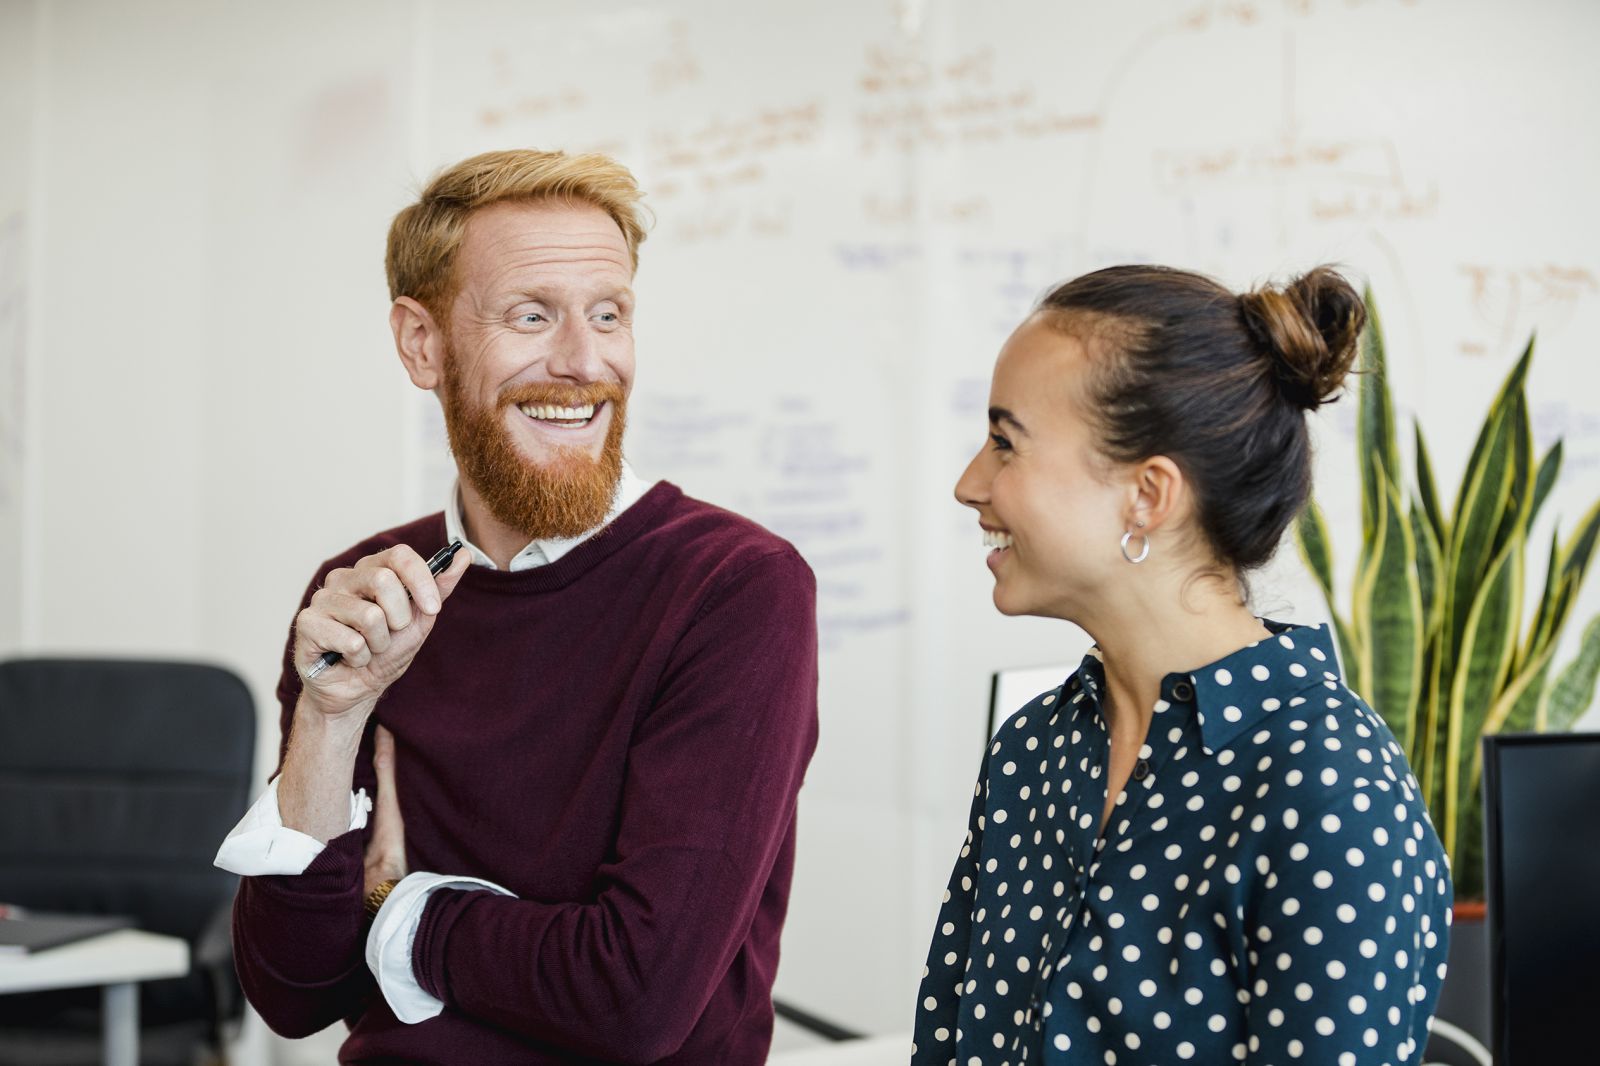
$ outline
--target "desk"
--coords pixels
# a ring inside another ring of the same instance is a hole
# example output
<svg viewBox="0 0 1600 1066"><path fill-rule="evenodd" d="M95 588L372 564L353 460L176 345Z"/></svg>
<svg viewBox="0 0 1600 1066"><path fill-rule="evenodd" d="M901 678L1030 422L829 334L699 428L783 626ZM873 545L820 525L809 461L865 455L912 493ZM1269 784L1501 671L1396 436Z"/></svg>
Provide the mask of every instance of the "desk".
<svg viewBox="0 0 1600 1066"><path fill-rule="evenodd" d="M911 1034L870 1038L833 1043L822 1046L779 1053L770 1057L769 1066L904 1066L911 1056Z"/></svg>
<svg viewBox="0 0 1600 1066"><path fill-rule="evenodd" d="M189 968L188 945L183 939L133 930L119 930L18 958L0 959L0 994L97 985L104 986L104 1059L106 1066L133 1066L137 1062L139 1042L137 982L185 975Z"/></svg>

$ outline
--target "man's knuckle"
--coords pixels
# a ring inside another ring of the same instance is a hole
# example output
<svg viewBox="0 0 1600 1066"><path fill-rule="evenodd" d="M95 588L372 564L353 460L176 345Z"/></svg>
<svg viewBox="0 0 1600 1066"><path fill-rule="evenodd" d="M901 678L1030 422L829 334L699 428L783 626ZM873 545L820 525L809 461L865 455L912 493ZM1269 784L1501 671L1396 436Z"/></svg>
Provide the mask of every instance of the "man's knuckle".
<svg viewBox="0 0 1600 1066"><path fill-rule="evenodd" d="M414 554L408 546L402 544L393 546L373 557L383 566L387 568L403 564L409 555Z"/></svg>

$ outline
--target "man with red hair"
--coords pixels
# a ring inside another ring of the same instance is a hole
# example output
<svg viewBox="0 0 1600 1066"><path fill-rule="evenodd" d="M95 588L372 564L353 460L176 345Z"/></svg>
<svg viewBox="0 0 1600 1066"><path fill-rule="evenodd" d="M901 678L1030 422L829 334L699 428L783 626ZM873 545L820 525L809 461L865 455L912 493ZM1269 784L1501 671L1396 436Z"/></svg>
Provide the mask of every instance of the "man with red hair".
<svg viewBox="0 0 1600 1066"><path fill-rule="evenodd" d="M387 260L395 345L412 383L439 395L459 476L446 510L369 538L325 562L313 578L289 638L279 690L284 738L279 775L218 852L218 864L244 876L235 908L236 959L247 996L275 1031L301 1037L343 1018L352 1028L340 1060L447 1063L662 1062L763 1063L771 1039L773 983L793 864L796 795L816 740L815 579L793 547L750 521L637 477L622 458L622 434L634 370L632 285L643 229L632 175L606 157L513 150L474 157L446 170L392 223ZM458 539L464 547L437 577L423 559Z"/></svg>

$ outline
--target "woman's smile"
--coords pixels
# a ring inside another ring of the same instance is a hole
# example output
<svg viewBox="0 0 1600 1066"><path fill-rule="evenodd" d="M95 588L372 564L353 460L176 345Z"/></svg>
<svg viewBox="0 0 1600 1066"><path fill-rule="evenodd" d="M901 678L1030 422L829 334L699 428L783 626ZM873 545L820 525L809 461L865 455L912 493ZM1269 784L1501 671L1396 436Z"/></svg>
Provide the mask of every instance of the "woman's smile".
<svg viewBox="0 0 1600 1066"><path fill-rule="evenodd" d="M1009 533L983 526L983 545L990 550L986 559L987 563L992 570L996 569L1003 558L1009 555L1013 542L1013 538Z"/></svg>

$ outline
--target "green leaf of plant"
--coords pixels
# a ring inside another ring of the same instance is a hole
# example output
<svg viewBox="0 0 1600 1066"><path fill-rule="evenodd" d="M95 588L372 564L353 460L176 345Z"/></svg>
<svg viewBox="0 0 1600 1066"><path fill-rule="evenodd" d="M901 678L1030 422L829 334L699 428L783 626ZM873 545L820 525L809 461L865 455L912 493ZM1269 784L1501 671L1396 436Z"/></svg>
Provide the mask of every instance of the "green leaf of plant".
<svg viewBox="0 0 1600 1066"><path fill-rule="evenodd" d="M1367 312L1367 322L1359 341L1359 366L1363 372L1359 378L1357 430L1359 455L1363 457L1363 527L1368 541L1376 530L1377 514L1382 489L1365 457L1375 456L1384 475L1394 484L1400 481L1398 451L1395 440L1392 401L1387 377L1385 348L1380 319L1374 298L1369 287L1364 294Z"/></svg>
<svg viewBox="0 0 1600 1066"><path fill-rule="evenodd" d="M1414 736L1423 662L1425 617L1418 577L1418 551L1397 488L1379 468L1376 473L1385 490L1379 501L1380 544L1366 592L1370 635L1365 645L1369 656L1364 679L1366 694L1405 750L1410 750ZM1374 467L1381 462L1374 456Z"/></svg>
<svg viewBox="0 0 1600 1066"><path fill-rule="evenodd" d="M1462 484L1457 497L1453 520L1459 524L1463 512L1466 495L1470 488L1472 471L1481 464L1499 429L1498 420L1504 415L1510 404L1510 397L1522 390L1533 354L1534 342L1531 337L1522 355L1509 373L1492 401L1469 458Z"/></svg>
<svg viewBox="0 0 1600 1066"><path fill-rule="evenodd" d="M1427 807L1441 823L1445 806L1446 760L1449 722L1447 689L1443 679L1442 661L1439 653L1440 637L1436 636L1429 646L1428 681L1422 698L1420 731L1412 764L1418 775Z"/></svg>
<svg viewBox="0 0 1600 1066"><path fill-rule="evenodd" d="M1547 693L1546 701L1540 712L1541 727L1554 731L1567 731L1586 712L1593 700L1597 677L1600 677L1600 615L1589 622L1583 634L1577 657L1563 669Z"/></svg>
<svg viewBox="0 0 1600 1066"><path fill-rule="evenodd" d="M1418 492L1426 515L1432 527L1435 541L1442 546L1449 540L1449 521L1444 513L1439 500L1430 457L1419 421L1414 420L1416 473Z"/></svg>
<svg viewBox="0 0 1600 1066"><path fill-rule="evenodd" d="M1535 479L1531 510L1528 520L1530 528L1536 520L1545 502L1559 475L1563 459L1563 443L1559 438L1540 461Z"/></svg>
<svg viewBox="0 0 1600 1066"><path fill-rule="evenodd" d="M1593 554L1600 531L1600 501L1597 501L1580 521L1563 553L1562 570L1563 576L1574 577L1581 582Z"/></svg>
<svg viewBox="0 0 1600 1066"><path fill-rule="evenodd" d="M1531 336L1515 362L1490 403L1490 409L1483 419L1483 426L1478 433L1478 438L1472 445L1472 456L1466 461L1469 469L1481 458L1490 438L1488 428L1495 415L1499 415L1504 408L1509 407L1510 399L1515 392L1520 392L1528 379L1528 369L1533 361L1533 340ZM1456 497L1456 511L1461 511L1461 492Z"/></svg>
<svg viewBox="0 0 1600 1066"><path fill-rule="evenodd" d="M1481 730L1482 736L1503 732L1532 730L1536 712L1544 692L1554 650L1549 647L1536 659L1513 672L1511 681L1497 698L1484 720Z"/></svg>
<svg viewBox="0 0 1600 1066"><path fill-rule="evenodd" d="M1493 400L1466 467L1446 541L1442 543L1444 559L1440 624L1429 650L1430 671L1422 718L1423 733L1419 743L1422 782L1431 808L1454 831L1460 774L1457 730L1460 723L1452 708L1452 696L1465 660L1460 651L1471 612L1494 556L1491 551L1511 491L1512 397L1520 392L1531 358L1531 342Z"/></svg>
<svg viewBox="0 0 1600 1066"><path fill-rule="evenodd" d="M1453 538L1447 562L1445 644L1446 665L1453 661L1452 652L1460 648L1469 610L1492 558L1491 550L1511 489L1511 415L1508 409L1491 415L1488 427L1489 444L1468 468L1460 506L1454 521Z"/></svg>
<svg viewBox="0 0 1600 1066"><path fill-rule="evenodd" d="M1518 537L1497 556L1474 600L1460 647L1460 662L1450 692L1447 748L1444 835L1447 849L1456 857L1458 816L1463 804L1471 800L1469 783L1475 781L1473 770L1479 761L1478 743L1483 724L1509 672L1520 618L1523 573L1522 540Z"/></svg>
<svg viewBox="0 0 1600 1066"><path fill-rule="evenodd" d="M1510 420L1508 428L1511 451L1509 459L1510 473L1509 491L1490 554L1495 556L1515 536L1522 532L1526 540L1527 519L1531 512L1534 473L1531 428L1525 392L1519 391L1510 398Z"/></svg>
<svg viewBox="0 0 1600 1066"><path fill-rule="evenodd" d="M1556 578L1547 578L1546 596L1550 596L1550 608L1546 610L1543 602L1535 619L1535 629L1528 645L1536 650L1554 646L1559 640L1575 604L1600 533L1600 501L1596 502L1562 550ZM1556 581L1555 593L1550 595L1549 584Z"/></svg>
<svg viewBox="0 0 1600 1066"><path fill-rule="evenodd" d="M1358 692L1359 668L1356 652L1357 647L1349 626L1340 615L1333 591L1333 575L1330 540L1325 519L1313 497L1307 503L1295 523L1296 544L1304 561L1318 583L1324 596L1334 627L1341 665L1347 685Z"/></svg>
<svg viewBox="0 0 1600 1066"><path fill-rule="evenodd" d="M1440 592L1440 575L1443 563L1434 530L1422 509L1414 503L1410 511L1410 525L1416 551L1416 572L1423 612L1423 637L1425 641L1432 636L1439 620Z"/></svg>
<svg viewBox="0 0 1600 1066"><path fill-rule="evenodd" d="M1501 721L1497 722L1491 731L1486 726L1486 732L1531 732L1539 728L1537 716L1548 689L1549 678L1553 665L1554 647L1548 649L1538 660L1530 665L1526 672L1532 675L1529 681L1514 694L1515 698Z"/></svg>
<svg viewBox="0 0 1600 1066"><path fill-rule="evenodd" d="M1329 535L1325 519L1315 499L1311 497L1296 520L1295 527L1296 542L1304 561L1321 588L1331 612L1336 612L1333 588L1333 569Z"/></svg>
<svg viewBox="0 0 1600 1066"><path fill-rule="evenodd" d="M1372 679L1374 639L1372 629L1374 598L1377 588L1379 565L1389 547L1389 525L1387 521L1387 504L1386 478L1381 469L1381 458L1368 453L1367 476L1383 489L1377 497L1373 534L1363 543L1363 556L1358 566L1351 602L1351 629L1354 640L1353 669L1347 670L1346 683L1357 691L1364 692L1381 715L1382 709L1368 690ZM1398 729L1391 723L1392 732Z"/></svg>
<svg viewBox="0 0 1600 1066"><path fill-rule="evenodd" d="M1556 605L1561 592L1563 580L1561 572L1561 549L1558 529L1553 531L1543 588L1526 640L1519 655L1519 664L1528 662L1540 656L1548 647L1547 632L1555 616Z"/></svg>

